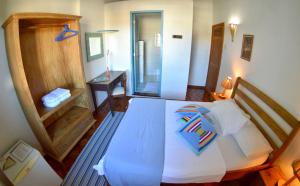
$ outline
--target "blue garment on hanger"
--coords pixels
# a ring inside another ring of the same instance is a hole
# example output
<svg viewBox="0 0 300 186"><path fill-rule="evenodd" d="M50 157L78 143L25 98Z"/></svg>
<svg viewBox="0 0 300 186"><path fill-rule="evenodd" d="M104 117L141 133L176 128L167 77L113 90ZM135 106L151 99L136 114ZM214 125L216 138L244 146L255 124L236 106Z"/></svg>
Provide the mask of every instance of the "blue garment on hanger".
<svg viewBox="0 0 300 186"><path fill-rule="evenodd" d="M61 41L71 37L75 36L79 34L79 31L69 29L69 28L68 24L65 24L64 27L63 33L62 31L55 39L57 41ZM67 35L64 35L67 33L74 33L70 35L65 36Z"/></svg>

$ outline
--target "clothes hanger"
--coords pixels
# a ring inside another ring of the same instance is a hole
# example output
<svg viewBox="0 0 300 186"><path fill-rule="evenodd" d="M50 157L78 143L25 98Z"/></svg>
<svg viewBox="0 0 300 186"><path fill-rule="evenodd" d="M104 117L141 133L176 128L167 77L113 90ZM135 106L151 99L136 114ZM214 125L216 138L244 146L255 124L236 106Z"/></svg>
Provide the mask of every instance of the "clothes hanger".
<svg viewBox="0 0 300 186"><path fill-rule="evenodd" d="M69 29L69 25L68 24L64 24L64 28L63 32L60 33L55 39L57 42L60 41L64 40L71 37L75 36L79 34L79 31ZM70 35L65 36L67 35L64 35L67 33L74 33Z"/></svg>

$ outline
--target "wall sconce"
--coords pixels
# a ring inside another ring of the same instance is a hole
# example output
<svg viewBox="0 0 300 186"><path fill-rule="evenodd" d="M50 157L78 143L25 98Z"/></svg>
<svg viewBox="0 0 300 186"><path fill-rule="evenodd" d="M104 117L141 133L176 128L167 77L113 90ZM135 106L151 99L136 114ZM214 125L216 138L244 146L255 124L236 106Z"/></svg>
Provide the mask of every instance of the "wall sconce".
<svg viewBox="0 0 300 186"><path fill-rule="evenodd" d="M240 18L237 16L232 16L229 20L229 27L231 35L232 41L232 42L234 41L234 37L235 37L237 31L237 27L240 23Z"/></svg>
<svg viewBox="0 0 300 186"><path fill-rule="evenodd" d="M234 23L230 23L229 26L232 40L233 43L234 39L234 38L236 34L237 30L237 25L239 24Z"/></svg>

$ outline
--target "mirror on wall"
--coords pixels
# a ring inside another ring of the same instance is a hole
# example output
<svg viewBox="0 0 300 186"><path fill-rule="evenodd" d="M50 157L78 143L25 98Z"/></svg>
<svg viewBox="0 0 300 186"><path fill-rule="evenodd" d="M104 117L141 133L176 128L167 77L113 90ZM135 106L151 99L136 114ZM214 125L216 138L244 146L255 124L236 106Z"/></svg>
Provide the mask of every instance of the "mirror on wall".
<svg viewBox="0 0 300 186"><path fill-rule="evenodd" d="M103 39L103 37L102 33L90 32L86 32L85 35L86 45L87 61L89 62L94 60L97 59L104 57Z"/></svg>

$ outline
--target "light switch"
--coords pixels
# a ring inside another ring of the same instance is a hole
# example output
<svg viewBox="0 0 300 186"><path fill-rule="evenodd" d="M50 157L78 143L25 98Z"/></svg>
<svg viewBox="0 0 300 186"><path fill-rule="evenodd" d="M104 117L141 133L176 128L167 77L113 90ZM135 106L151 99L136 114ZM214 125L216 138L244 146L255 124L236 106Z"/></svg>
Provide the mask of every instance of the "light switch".
<svg viewBox="0 0 300 186"><path fill-rule="evenodd" d="M184 37L181 35L173 35L172 37L175 39L182 39Z"/></svg>

